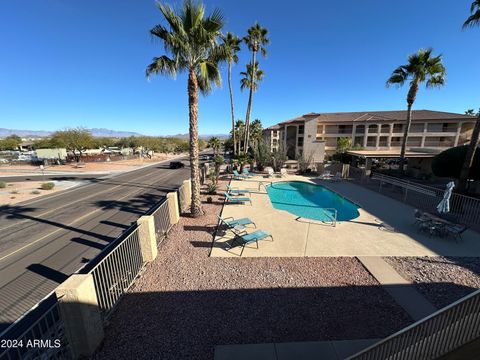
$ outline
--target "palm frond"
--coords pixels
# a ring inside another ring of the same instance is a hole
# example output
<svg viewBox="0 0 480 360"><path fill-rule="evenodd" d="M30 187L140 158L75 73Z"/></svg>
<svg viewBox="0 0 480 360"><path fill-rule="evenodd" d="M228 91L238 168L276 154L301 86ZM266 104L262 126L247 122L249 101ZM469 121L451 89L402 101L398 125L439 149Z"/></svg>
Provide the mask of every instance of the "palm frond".
<svg viewBox="0 0 480 360"><path fill-rule="evenodd" d="M463 29L470 27L480 26L480 0L476 0L474 1L473 1L470 7L470 12L471 14L464 23L463 25Z"/></svg>
<svg viewBox="0 0 480 360"><path fill-rule="evenodd" d="M214 84L218 87L222 86L221 85L221 78L219 70L217 64L213 62L207 61L200 63L197 69L197 75L198 85L201 92L205 95L209 94L212 90L212 84Z"/></svg>
<svg viewBox="0 0 480 360"><path fill-rule="evenodd" d="M171 76L175 77L177 73L177 65L175 61L164 55L164 56L154 58L152 63L147 66L146 73L147 78L149 78L151 74L162 74Z"/></svg>

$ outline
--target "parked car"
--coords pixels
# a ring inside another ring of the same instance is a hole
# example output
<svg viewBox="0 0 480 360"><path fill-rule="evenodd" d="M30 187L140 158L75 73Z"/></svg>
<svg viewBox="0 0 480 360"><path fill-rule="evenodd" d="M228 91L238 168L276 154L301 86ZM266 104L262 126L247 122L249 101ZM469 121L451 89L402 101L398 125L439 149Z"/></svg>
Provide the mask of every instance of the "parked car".
<svg viewBox="0 0 480 360"><path fill-rule="evenodd" d="M173 161L172 163L171 161L169 165L170 169L176 169L183 168L185 166L182 162L178 161Z"/></svg>

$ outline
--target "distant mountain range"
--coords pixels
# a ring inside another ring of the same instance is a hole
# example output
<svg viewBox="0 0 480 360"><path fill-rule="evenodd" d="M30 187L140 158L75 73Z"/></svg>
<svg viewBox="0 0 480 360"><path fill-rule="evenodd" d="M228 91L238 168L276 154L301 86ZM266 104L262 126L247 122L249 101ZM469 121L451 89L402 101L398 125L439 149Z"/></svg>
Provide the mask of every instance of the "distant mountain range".
<svg viewBox="0 0 480 360"><path fill-rule="evenodd" d="M0 128L0 138L15 134L23 138L36 138L47 137L51 135L54 131L30 130L18 130L12 129ZM88 129L94 137L111 137L118 138L123 137L138 136L142 136L142 134L136 132L120 131L113 130L102 128L91 128L93 129ZM228 135L224 134L207 134L205 135L200 135L200 138L207 139L214 136L224 139L228 138ZM188 138L189 134L179 134L175 135L169 135L165 137L179 138L183 139Z"/></svg>

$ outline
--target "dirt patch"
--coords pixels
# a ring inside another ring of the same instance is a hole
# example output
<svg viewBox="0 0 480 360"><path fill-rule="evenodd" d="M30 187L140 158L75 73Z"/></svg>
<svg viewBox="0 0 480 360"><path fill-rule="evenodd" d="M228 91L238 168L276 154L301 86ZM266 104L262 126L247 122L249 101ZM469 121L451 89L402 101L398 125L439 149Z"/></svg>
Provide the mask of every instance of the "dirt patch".
<svg viewBox="0 0 480 360"><path fill-rule="evenodd" d="M41 184L44 182L32 181L25 182L21 182L7 183L5 188L0 189L0 205L9 205L14 204L25 201L30 200L70 188L78 184L73 182L68 181L62 182L54 181L55 187L50 190L45 190L41 189Z"/></svg>
<svg viewBox="0 0 480 360"><path fill-rule="evenodd" d="M372 338L384 337L413 322L355 258L212 258L208 256L223 198L215 195L211 204L204 203L205 216L195 219L184 215L159 248L159 255L120 303L107 328L103 347L94 358L98 359L213 359L215 345L225 344ZM225 188L226 182L222 181L220 185Z"/></svg>
<svg viewBox="0 0 480 360"><path fill-rule="evenodd" d="M438 308L442 308L480 288L480 258L476 257L385 257L384 260L388 262L398 272L405 278L414 283L417 290L421 293L434 305Z"/></svg>

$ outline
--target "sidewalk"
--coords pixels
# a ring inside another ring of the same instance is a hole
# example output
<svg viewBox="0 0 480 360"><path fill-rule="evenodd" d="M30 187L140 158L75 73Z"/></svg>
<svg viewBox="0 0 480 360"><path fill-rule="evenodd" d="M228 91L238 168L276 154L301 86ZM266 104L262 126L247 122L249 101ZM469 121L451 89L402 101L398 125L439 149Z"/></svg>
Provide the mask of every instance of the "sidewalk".
<svg viewBox="0 0 480 360"><path fill-rule="evenodd" d="M215 347L215 353L214 360L242 360L246 359L251 360L310 360L314 359L329 360L342 360L360 351L378 341L380 339L372 339L368 340L323 341L313 342L277 343L258 344L236 345L223 345Z"/></svg>

